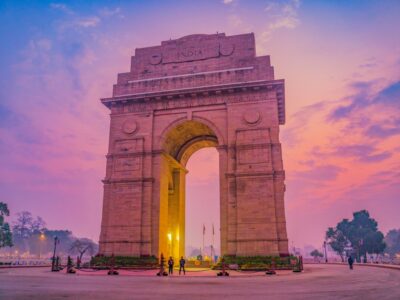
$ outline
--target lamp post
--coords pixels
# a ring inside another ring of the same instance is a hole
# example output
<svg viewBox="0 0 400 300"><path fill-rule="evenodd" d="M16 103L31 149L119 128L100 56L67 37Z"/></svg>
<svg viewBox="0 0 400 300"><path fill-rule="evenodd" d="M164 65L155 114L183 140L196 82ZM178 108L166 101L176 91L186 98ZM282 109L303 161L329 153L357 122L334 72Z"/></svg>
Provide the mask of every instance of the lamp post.
<svg viewBox="0 0 400 300"><path fill-rule="evenodd" d="M39 260L41 257L41 252L42 244L43 242L46 238L43 232L39 235Z"/></svg>
<svg viewBox="0 0 400 300"><path fill-rule="evenodd" d="M326 241L324 241L324 245L323 243L324 247L325 255L325 262L328 263L327 252L327 247L326 249L327 245Z"/></svg>
<svg viewBox="0 0 400 300"><path fill-rule="evenodd" d="M52 271L56 271L55 265L56 257L56 249L58 241L59 240L57 236L55 236L54 239L54 247L52 261Z"/></svg>

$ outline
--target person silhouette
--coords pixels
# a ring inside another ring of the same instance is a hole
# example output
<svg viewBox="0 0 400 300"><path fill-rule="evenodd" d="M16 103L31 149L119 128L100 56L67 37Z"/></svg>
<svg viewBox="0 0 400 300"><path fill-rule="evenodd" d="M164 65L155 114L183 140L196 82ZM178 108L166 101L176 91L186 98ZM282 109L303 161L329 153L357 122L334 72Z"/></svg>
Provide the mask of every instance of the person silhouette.
<svg viewBox="0 0 400 300"><path fill-rule="evenodd" d="M348 257L348 262L350 270L353 270L353 265L354 261L351 255Z"/></svg>
<svg viewBox="0 0 400 300"><path fill-rule="evenodd" d="M179 276L181 273L182 270L184 275L185 275L185 260L182 255L181 258L179 262L180 267L179 270Z"/></svg>
<svg viewBox="0 0 400 300"><path fill-rule="evenodd" d="M168 274L172 275L173 274L173 270L174 262L173 257L172 259L171 255L168 261Z"/></svg>

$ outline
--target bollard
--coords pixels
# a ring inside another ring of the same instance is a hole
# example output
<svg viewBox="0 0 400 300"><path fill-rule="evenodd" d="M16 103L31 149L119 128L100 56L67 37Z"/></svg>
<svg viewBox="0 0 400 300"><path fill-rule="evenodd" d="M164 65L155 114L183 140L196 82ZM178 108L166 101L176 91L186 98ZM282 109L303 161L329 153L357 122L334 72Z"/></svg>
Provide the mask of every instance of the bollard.
<svg viewBox="0 0 400 300"><path fill-rule="evenodd" d="M302 256L299 256L299 266L301 271L305 270L304 269L303 264L303 260Z"/></svg>
<svg viewBox="0 0 400 300"><path fill-rule="evenodd" d="M72 257L68 256L67 265L67 274L75 274L76 272L76 271L73 267L73 263L71 258Z"/></svg>
<svg viewBox="0 0 400 300"><path fill-rule="evenodd" d="M115 270L115 258L113 253L110 259L110 265L108 273L108 275L119 275L119 272Z"/></svg>
<svg viewBox="0 0 400 300"><path fill-rule="evenodd" d="M222 271L217 273L217 276L229 276L229 274L226 270L226 266L224 258L223 259L222 257L221 262Z"/></svg>
<svg viewBox="0 0 400 300"><path fill-rule="evenodd" d="M160 276L168 276L168 273L164 271L166 270L164 268L165 260L163 254L164 253L161 253L160 258L160 269L158 273L155 275Z"/></svg>
<svg viewBox="0 0 400 300"><path fill-rule="evenodd" d="M80 269L81 261L80 257L78 256L77 255L76 262L76 266L78 270Z"/></svg>
<svg viewBox="0 0 400 300"><path fill-rule="evenodd" d="M61 259L58 255L56 258L55 269L55 271L59 271L64 269L63 268L61 265Z"/></svg>
<svg viewBox="0 0 400 300"><path fill-rule="evenodd" d="M55 258L57 257L52 257L52 263L51 270L52 272L56 272L60 271L59 267L58 266L58 260L59 262L58 258L60 257Z"/></svg>
<svg viewBox="0 0 400 300"><path fill-rule="evenodd" d="M293 268L293 272L302 272L303 268L303 265L302 256L299 256L297 262L294 266Z"/></svg>
<svg viewBox="0 0 400 300"><path fill-rule="evenodd" d="M269 268L266 272L266 275L276 275L276 270L275 272L276 267L276 263L272 258L271 260L271 265L270 270Z"/></svg>
<svg viewBox="0 0 400 300"><path fill-rule="evenodd" d="M59 240L57 236L54 239L54 246L52 260L52 264L51 271L53 272L57 272L61 270L56 266L56 251L57 245L59 242ZM58 259L58 256L57 257Z"/></svg>

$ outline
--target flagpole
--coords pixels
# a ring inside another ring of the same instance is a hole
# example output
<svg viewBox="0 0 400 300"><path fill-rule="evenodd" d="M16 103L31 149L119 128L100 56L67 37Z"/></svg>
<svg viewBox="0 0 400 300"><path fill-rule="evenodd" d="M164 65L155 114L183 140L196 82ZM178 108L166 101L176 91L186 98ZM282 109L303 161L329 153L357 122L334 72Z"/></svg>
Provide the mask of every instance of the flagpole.
<svg viewBox="0 0 400 300"><path fill-rule="evenodd" d="M214 224L212 224L212 242L211 255L212 261L214 261L214 257L215 255L214 250L215 252L214 247Z"/></svg>
<svg viewBox="0 0 400 300"><path fill-rule="evenodd" d="M202 252L202 257L204 261L204 255L205 251L204 246L204 240L205 230L205 226L203 223L203 237Z"/></svg>

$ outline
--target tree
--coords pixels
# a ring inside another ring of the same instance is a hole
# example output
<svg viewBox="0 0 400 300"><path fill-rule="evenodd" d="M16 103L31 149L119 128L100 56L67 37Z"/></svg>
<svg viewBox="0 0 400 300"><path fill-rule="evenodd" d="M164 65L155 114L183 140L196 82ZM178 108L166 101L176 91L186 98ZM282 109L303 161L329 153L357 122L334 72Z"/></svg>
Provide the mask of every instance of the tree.
<svg viewBox="0 0 400 300"><path fill-rule="evenodd" d="M6 203L0 202L0 248L5 247L11 247L13 246L12 239L12 235L9 224L5 221L5 216L9 216L9 211L8 207Z"/></svg>
<svg viewBox="0 0 400 300"><path fill-rule="evenodd" d="M17 249L22 252L28 251L31 252L31 248L39 248L37 237L33 236L39 234L45 230L45 226L46 224L43 219L39 216L35 219L30 212L26 211L21 212L17 213L17 219L14 223L13 228L13 241Z"/></svg>
<svg viewBox="0 0 400 300"><path fill-rule="evenodd" d="M86 252L90 255L94 255L97 251L97 244L96 244L91 240L87 238L78 238L71 244L70 249L70 253L73 254L78 254L80 259L81 261L83 256Z"/></svg>
<svg viewBox="0 0 400 300"><path fill-rule="evenodd" d="M340 257L343 263L344 261L344 252L349 243L348 239L346 237L345 233L341 230L344 225L339 223L336 227L337 228L329 227L327 232L326 233L326 239L329 245L331 246L332 250L336 252ZM341 221L344 222L348 220L346 220Z"/></svg>
<svg viewBox="0 0 400 300"><path fill-rule="evenodd" d="M383 252L386 246L383 234L378 229L378 225L376 221L370 217L369 213L365 210L363 210L353 213L353 220L344 219L334 228L328 228L326 235L327 239L333 250L337 252L341 257L343 262L343 255L345 248L351 246L357 259L359 262L363 256L365 262L367 258L367 253L374 254L379 254Z"/></svg>
<svg viewBox="0 0 400 300"><path fill-rule="evenodd" d="M396 254L400 254L400 229L396 230L397 229L391 229L387 234L384 240L387 245L387 247L385 251L390 257L392 259L396 257Z"/></svg>
<svg viewBox="0 0 400 300"><path fill-rule="evenodd" d="M24 239L28 238L31 234L31 230L33 219L32 215L30 212L26 211L22 211L22 212L17 213L17 221L14 223L13 230L14 235L23 239Z"/></svg>
<svg viewBox="0 0 400 300"><path fill-rule="evenodd" d="M309 254L317 260L318 258L322 258L323 257L323 253L320 252L316 249L314 250Z"/></svg>
<svg viewBox="0 0 400 300"><path fill-rule="evenodd" d="M46 228L46 222L39 216L38 215L35 221L34 219L30 225L31 233L36 233L43 232Z"/></svg>
<svg viewBox="0 0 400 300"><path fill-rule="evenodd" d="M367 258L367 253L373 254L379 254L383 252L386 246L384 242L384 236L382 232L378 231L378 223L374 219L370 218L369 211L363 210L353 213L353 220L348 224L350 225L348 235L347 237L351 243L352 246L355 251L357 261L360 261L362 256L364 257L365 262Z"/></svg>

